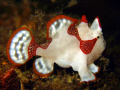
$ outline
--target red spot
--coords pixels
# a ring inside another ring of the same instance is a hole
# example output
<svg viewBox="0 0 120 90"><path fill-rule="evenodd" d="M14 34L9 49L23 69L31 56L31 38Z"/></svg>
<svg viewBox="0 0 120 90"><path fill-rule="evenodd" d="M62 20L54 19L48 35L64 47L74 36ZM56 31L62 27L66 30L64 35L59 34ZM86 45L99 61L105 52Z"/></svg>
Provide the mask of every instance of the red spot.
<svg viewBox="0 0 120 90"><path fill-rule="evenodd" d="M97 40L97 38L90 40L80 40L80 49L81 49L83 53L88 54L91 52Z"/></svg>
<svg viewBox="0 0 120 90"><path fill-rule="evenodd" d="M74 23L70 25L67 32L68 32L68 34L76 36L78 39L79 37L79 36L77 28L75 28L75 23Z"/></svg>
<svg viewBox="0 0 120 90"><path fill-rule="evenodd" d="M32 39L29 45L28 50L29 59L30 59L34 56L36 55L36 50L39 46L35 41L35 40L32 36Z"/></svg>
<svg viewBox="0 0 120 90"><path fill-rule="evenodd" d="M88 23L87 19L85 15L83 15L81 19L81 22Z"/></svg>
<svg viewBox="0 0 120 90"><path fill-rule="evenodd" d="M34 56L36 55L36 51L38 47L42 48L43 49L47 49L50 44L52 40L53 39L49 39L49 42L48 43L40 44L40 45L36 43L35 39L33 37L32 40L30 44L29 45L28 49L29 59L30 59Z"/></svg>
<svg viewBox="0 0 120 90"><path fill-rule="evenodd" d="M77 28L75 28L75 24L71 24L68 29L68 34L73 35L80 41L80 48L84 54L89 54L92 50L97 40L97 38L95 38L91 40L81 40L81 39L78 32Z"/></svg>

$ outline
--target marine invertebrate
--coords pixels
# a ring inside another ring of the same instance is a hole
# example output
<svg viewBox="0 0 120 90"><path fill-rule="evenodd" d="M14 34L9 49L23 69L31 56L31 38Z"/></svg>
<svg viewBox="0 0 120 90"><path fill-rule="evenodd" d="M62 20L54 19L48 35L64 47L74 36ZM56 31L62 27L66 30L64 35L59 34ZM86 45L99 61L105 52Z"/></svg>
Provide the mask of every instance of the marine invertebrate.
<svg viewBox="0 0 120 90"><path fill-rule="evenodd" d="M54 63L58 64L60 66L66 68L71 67L74 69L72 70L78 71L79 74L81 78L81 82L84 81L88 81L95 80L95 77L93 73L99 72L98 71L99 68L94 64L94 61L100 57L105 48L105 42L102 34L102 30L98 16L96 19L95 17L95 19L90 28L89 28L87 24L87 20L85 15L82 16L81 22L77 26L78 20L76 19L74 19L64 15L59 15L52 19L47 23L47 38L49 41L48 43L40 44L40 45L36 43L34 38L32 34L28 28L22 27L15 31L8 42L7 47L7 55L10 62L16 65L21 65L25 63L32 58L32 57L37 55L42 57L36 59L33 66L36 73L41 76L47 76L52 73L54 66L53 68Z"/></svg>

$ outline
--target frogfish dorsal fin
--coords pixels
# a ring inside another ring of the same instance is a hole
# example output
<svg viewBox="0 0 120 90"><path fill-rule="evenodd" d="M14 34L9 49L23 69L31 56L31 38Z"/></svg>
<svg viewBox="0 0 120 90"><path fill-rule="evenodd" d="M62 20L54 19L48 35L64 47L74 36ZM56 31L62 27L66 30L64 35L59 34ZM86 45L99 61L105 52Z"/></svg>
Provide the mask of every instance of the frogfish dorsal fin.
<svg viewBox="0 0 120 90"><path fill-rule="evenodd" d="M77 23L79 21L76 19L74 19L70 17L64 15L60 15L58 16L57 16L50 20L47 24L47 39L52 38L53 38L53 37L56 33L57 32L61 29L65 29L63 28L67 25L65 24L70 25L73 23Z"/></svg>

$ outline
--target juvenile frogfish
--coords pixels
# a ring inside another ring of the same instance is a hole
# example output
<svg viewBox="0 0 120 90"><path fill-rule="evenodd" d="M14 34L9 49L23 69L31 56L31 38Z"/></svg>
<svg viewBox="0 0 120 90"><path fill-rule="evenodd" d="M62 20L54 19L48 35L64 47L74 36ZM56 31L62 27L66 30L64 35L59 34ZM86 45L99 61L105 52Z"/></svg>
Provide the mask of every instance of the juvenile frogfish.
<svg viewBox="0 0 120 90"><path fill-rule="evenodd" d="M24 27L22 27L16 30L11 36L8 42L7 47L7 56L10 62L14 64L15 65L20 65L24 64L34 56L42 56L35 60L33 65L35 73L41 76L47 76L53 72L54 68L54 63L55 63L61 67L66 68L72 67L74 71L77 71L80 77L80 82L87 81L85 82L91 81L96 79L94 75L94 73L98 72L99 68L99 67L94 64L94 61L98 59L101 55L105 48L105 41L103 37L102 30L99 19L97 16L90 27L88 27L88 22L85 15L83 15L79 23L78 24L78 20L64 15L59 15L50 20L47 24L47 38L49 41L48 43L40 44L40 45L36 43L34 38L31 32L28 28Z"/></svg>

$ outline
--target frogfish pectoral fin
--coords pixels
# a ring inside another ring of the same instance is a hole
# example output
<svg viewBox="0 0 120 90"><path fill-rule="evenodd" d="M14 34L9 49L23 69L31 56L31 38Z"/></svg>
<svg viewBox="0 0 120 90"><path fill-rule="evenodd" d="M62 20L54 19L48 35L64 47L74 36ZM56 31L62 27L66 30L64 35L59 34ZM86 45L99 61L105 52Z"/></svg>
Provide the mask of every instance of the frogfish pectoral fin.
<svg viewBox="0 0 120 90"><path fill-rule="evenodd" d="M39 45L37 44L36 43L34 39L32 34L31 34L30 30L24 27L22 27L20 28L15 31L14 31L9 40L7 46L7 56L10 62L16 65L21 65L25 63L34 56L36 55L36 50Z"/></svg>
<svg viewBox="0 0 120 90"><path fill-rule="evenodd" d="M38 58L37 58L34 63L33 65L35 73L41 76L41 77L45 77L50 75L53 71L53 64L54 63L50 62L51 61L42 57Z"/></svg>

